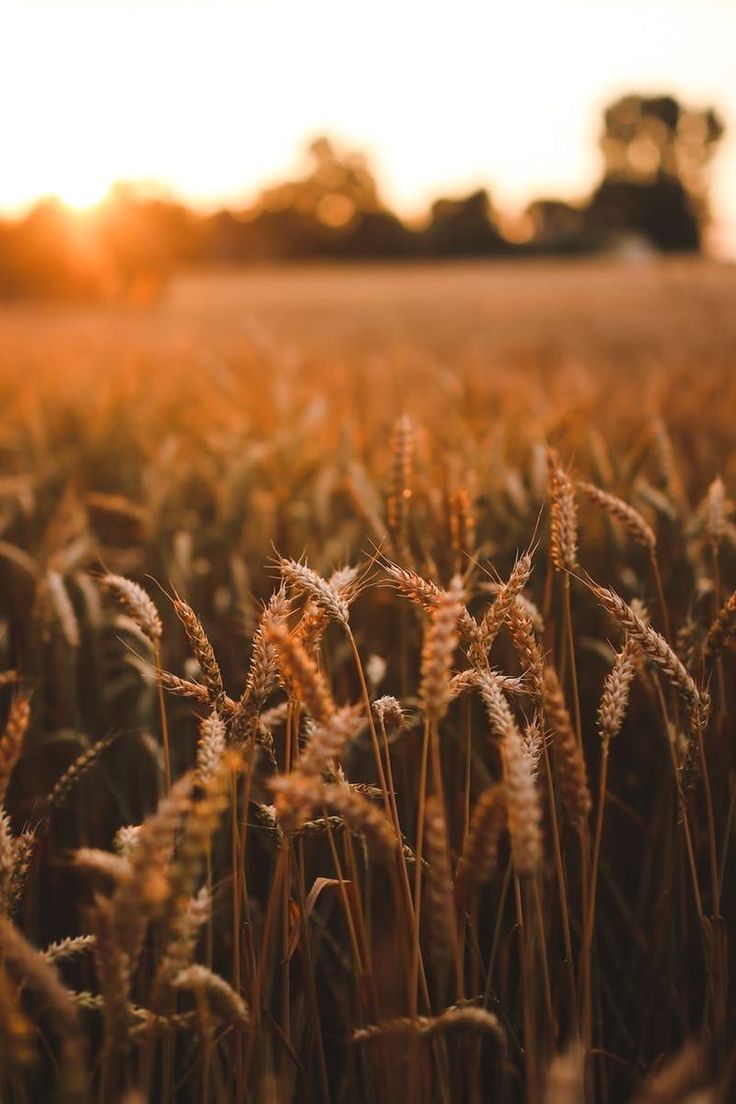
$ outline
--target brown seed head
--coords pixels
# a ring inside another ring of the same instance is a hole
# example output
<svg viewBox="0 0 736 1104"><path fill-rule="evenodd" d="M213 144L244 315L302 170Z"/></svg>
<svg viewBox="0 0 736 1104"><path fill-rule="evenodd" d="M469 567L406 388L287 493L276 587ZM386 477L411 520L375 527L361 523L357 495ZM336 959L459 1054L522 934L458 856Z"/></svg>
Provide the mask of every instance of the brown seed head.
<svg viewBox="0 0 736 1104"><path fill-rule="evenodd" d="M30 700L24 695L20 694L13 698L3 734L0 738L0 805L3 802L10 779L21 754L24 738L30 718Z"/></svg>
<svg viewBox="0 0 736 1104"><path fill-rule="evenodd" d="M544 712L546 721L552 732L552 748L557 767L562 799L570 821L578 831L582 830L592 807L592 802L588 786L586 766L581 746L576 736L556 672L553 668L548 666L544 673Z"/></svg>
<svg viewBox="0 0 736 1104"><path fill-rule="evenodd" d="M573 486L568 476L561 467L556 453L551 449L548 454L549 491L551 509L550 555L557 571L574 571L578 568L577 555L577 510L575 502Z"/></svg>
<svg viewBox="0 0 736 1104"><path fill-rule="evenodd" d="M108 573L102 577L101 582L103 586L114 594L125 608L127 612L147 637L153 642L158 641L162 634L162 622L156 607L147 592L138 584L122 576Z"/></svg>
<svg viewBox="0 0 736 1104"><path fill-rule="evenodd" d="M292 693L317 723L326 724L335 712L335 705L324 678L315 662L307 653L297 638L289 632L285 625L276 623L268 625L265 631L266 640L275 648L282 677Z"/></svg>
<svg viewBox="0 0 736 1104"><path fill-rule="evenodd" d="M444 715L451 699L450 680L453 656L458 642L458 624L463 606L463 585L459 576L455 576L431 616L430 624L425 636L422 658L421 672L422 676L421 697L425 714L430 722L437 723Z"/></svg>

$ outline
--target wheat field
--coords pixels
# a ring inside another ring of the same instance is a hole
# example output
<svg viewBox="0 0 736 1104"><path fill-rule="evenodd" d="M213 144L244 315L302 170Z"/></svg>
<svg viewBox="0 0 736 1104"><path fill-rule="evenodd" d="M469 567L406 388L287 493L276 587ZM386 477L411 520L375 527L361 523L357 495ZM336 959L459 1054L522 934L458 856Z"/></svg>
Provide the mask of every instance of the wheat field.
<svg viewBox="0 0 736 1104"><path fill-rule="evenodd" d="M678 261L636 266L607 262L255 270L185 275L149 306L14 304L0 312L0 694L0 1100L120 1102L472 1102L708 1104L734 1099L736 1015L729 966L734 907L736 524L731 496L736 493L736 268Z"/></svg>

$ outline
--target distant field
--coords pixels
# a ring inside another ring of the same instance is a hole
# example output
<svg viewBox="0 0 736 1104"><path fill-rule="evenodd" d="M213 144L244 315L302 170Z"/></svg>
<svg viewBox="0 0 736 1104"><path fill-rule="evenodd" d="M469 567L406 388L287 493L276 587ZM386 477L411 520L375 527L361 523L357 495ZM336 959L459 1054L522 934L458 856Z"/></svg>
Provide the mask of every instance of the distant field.
<svg viewBox="0 0 736 1104"><path fill-rule="evenodd" d="M0 694L7 727L0 737L0 1100L5 1104L58 1099L118 1104L153 1102L491 1104L720 1104L733 1098L736 1009L727 964L735 923L736 718L736 268L684 262L633 264L603 262L271 269L182 275L151 306L18 303L0 308Z"/></svg>
<svg viewBox="0 0 736 1104"><path fill-rule="evenodd" d="M494 353L528 349L530 343L555 341L576 349L593 338L597 347L643 341L648 346L668 340L679 348L679 337L708 342L735 338L736 322L730 309L736 287L736 267L701 261L625 263L601 260L588 262L471 263L385 266L331 265L210 272L176 278L155 306L137 311L133 308L17 305L0 309L3 344L30 323L36 332L30 340L34 348L48 338L78 330L78 341L89 340L92 331L115 339L123 329L134 348L153 337L184 340L194 335L216 340L235 340L253 316L275 330L279 338L331 348L358 340L360 350L402 343L424 350L444 350L453 354L479 348ZM718 336L702 329L716 319L722 331Z"/></svg>
<svg viewBox="0 0 736 1104"><path fill-rule="evenodd" d="M544 393L554 402L584 400L608 374L629 388L636 379L638 413L649 400L656 405L659 381L699 368L689 385L700 388L730 367L736 343L736 267L704 262L619 263L601 262L488 263L423 266L331 266L206 273L179 277L150 307L23 304L0 308L0 367L9 375L40 372L64 380L65 388L92 375L102 387L107 379L143 366L158 376L185 372L209 375L217 364L242 374L258 355L285 352L300 359L312 379L338 397L367 374L375 378L375 403L360 416L386 421L392 415L388 405L410 403L417 413L431 413L436 395L481 371L497 387L513 383L519 404L538 411ZM518 393L525 380L541 387L542 393Z"/></svg>

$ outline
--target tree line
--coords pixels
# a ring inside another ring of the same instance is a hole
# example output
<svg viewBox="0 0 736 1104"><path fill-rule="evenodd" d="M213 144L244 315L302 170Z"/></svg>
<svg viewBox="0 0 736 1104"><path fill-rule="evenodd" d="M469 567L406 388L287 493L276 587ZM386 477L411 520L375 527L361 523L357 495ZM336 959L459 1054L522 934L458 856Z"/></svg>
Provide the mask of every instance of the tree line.
<svg viewBox="0 0 736 1104"><path fill-rule="evenodd" d="M364 155L339 149L324 137L309 144L307 170L299 177L265 189L249 208L204 215L173 201L147 196L130 186L118 185L98 208L80 217L53 199L39 203L22 219L0 223L0 295L42 294L147 297L159 290L169 275L181 265L322 259L389 260L589 254L627 246L662 252L699 252L708 220L708 171L725 129L715 110L687 107L671 95L647 96L631 94L614 101L604 113L600 142L603 164L600 178L590 195L578 204L547 196L536 200L512 223L497 209L485 188L457 197L438 197L420 225L408 224L387 206Z"/></svg>

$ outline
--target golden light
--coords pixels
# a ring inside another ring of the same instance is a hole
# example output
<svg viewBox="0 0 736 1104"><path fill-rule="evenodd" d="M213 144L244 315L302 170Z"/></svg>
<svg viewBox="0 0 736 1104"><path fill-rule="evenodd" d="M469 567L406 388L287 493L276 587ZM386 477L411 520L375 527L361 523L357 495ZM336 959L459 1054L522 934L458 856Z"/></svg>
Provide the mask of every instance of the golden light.
<svg viewBox="0 0 736 1104"><path fill-rule="evenodd" d="M288 178L306 141L322 132L370 155L388 202L410 217L423 213L432 198L488 186L496 207L521 209L538 195L580 199L594 184L600 163L596 147L602 107L623 92L670 90L692 104L715 103L724 113L728 133L713 176L716 217L736 234L736 72L732 57L732 6L726 1L631 0L632 19L622 17L620 1L526 0L499 10L493 4L377 0L360 26L360 51L355 50L356 6L341 0L77 0L3 0L0 135L0 210L20 207L51 193L77 208L98 202L116 180L155 180L190 202L244 204L264 185ZM327 209L328 221L345 213Z"/></svg>
<svg viewBox="0 0 736 1104"><path fill-rule="evenodd" d="M317 218L324 225L333 229L341 229L347 225L355 215L355 205L350 198L344 195L331 193L323 197L319 202L317 210Z"/></svg>
<svg viewBox="0 0 736 1104"><path fill-rule="evenodd" d="M81 165L77 176L55 186L52 194L73 211L83 212L100 203L109 191L112 181L96 181L94 171L88 171L85 166Z"/></svg>
<svg viewBox="0 0 736 1104"><path fill-rule="evenodd" d="M18 208L37 198L54 197L73 210L85 210L99 203L109 191L116 178L116 169L100 164L95 148L85 149L80 142L78 146L67 158L58 158L50 165L38 156L31 156L8 166L4 173L2 198L0 204Z"/></svg>

